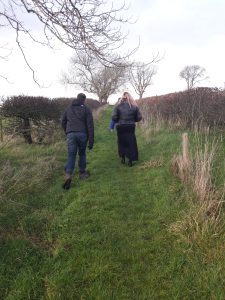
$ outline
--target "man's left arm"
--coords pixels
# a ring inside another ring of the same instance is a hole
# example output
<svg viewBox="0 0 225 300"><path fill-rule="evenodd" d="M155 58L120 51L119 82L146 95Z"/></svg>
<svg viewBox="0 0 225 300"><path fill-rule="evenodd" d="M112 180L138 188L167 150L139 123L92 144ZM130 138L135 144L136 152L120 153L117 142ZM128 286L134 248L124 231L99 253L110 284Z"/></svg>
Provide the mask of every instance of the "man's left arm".
<svg viewBox="0 0 225 300"><path fill-rule="evenodd" d="M62 117L61 124L64 131L66 133L67 119L67 115L66 111L65 111Z"/></svg>
<svg viewBox="0 0 225 300"><path fill-rule="evenodd" d="M94 125L93 116L91 111L87 106L86 109L86 122L88 134L88 138L89 144L88 142L89 146L88 144L89 149L92 149L94 144Z"/></svg>

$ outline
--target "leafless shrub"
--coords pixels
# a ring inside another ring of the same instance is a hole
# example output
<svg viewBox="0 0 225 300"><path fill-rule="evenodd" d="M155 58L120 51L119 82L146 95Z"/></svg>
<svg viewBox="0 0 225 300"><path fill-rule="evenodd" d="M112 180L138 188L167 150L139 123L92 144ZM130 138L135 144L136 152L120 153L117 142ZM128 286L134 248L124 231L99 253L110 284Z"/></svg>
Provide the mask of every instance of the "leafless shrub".
<svg viewBox="0 0 225 300"><path fill-rule="evenodd" d="M184 128L197 128L201 127L205 128L208 127L210 128L214 126L221 127L225 126L225 93L215 88L196 88L188 91L175 93L143 99L138 101L141 110L144 114L146 119L150 118L155 119L159 114L166 123L177 127L179 125Z"/></svg>

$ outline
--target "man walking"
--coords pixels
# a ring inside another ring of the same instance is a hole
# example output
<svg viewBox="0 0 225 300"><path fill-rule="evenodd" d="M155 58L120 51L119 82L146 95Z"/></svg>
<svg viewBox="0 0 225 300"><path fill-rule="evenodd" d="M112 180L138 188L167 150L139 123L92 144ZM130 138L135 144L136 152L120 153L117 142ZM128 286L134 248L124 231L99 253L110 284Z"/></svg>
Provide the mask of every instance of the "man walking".
<svg viewBox="0 0 225 300"><path fill-rule="evenodd" d="M64 189L69 189L71 184L72 176L75 166L76 156L78 151L79 158L78 162L79 170L79 175L80 179L84 179L90 176L89 171L86 171L86 153L87 141L88 143L88 148L91 149L93 148L94 140L94 126L92 113L90 109L84 104L86 99L86 95L80 92L72 103L65 111L62 118L62 125L63 129L66 134L68 147L68 158L65 167L65 180L63 186Z"/></svg>

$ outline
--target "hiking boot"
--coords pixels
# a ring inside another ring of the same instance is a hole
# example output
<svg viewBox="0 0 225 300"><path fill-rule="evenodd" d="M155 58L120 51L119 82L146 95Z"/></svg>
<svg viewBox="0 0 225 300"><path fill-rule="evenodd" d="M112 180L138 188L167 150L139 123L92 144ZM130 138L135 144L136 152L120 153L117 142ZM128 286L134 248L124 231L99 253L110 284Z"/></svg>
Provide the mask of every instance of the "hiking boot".
<svg viewBox="0 0 225 300"><path fill-rule="evenodd" d="M79 178L82 180L86 179L90 176L90 172L85 170L85 171L82 172L81 170L79 173Z"/></svg>
<svg viewBox="0 0 225 300"><path fill-rule="evenodd" d="M125 157L124 155L121 159L121 163L124 164L125 164Z"/></svg>
<svg viewBox="0 0 225 300"><path fill-rule="evenodd" d="M66 174L64 184L63 183L62 188L66 190L70 189L72 179L71 176L72 175Z"/></svg>
<svg viewBox="0 0 225 300"><path fill-rule="evenodd" d="M133 166L133 163L130 159L128 162L128 166L131 167Z"/></svg>

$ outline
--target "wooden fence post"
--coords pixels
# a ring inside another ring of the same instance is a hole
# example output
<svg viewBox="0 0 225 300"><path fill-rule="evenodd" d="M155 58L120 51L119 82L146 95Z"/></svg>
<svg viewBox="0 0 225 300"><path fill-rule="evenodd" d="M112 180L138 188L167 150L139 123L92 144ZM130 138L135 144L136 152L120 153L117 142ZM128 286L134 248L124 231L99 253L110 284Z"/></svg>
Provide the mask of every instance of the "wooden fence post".
<svg viewBox="0 0 225 300"><path fill-rule="evenodd" d="M187 133L183 133L182 138L182 153L184 165L187 165L185 166L189 165L190 161L189 150L189 146L188 135Z"/></svg>
<svg viewBox="0 0 225 300"><path fill-rule="evenodd" d="M1 116L0 119L0 141L3 142L3 121Z"/></svg>

